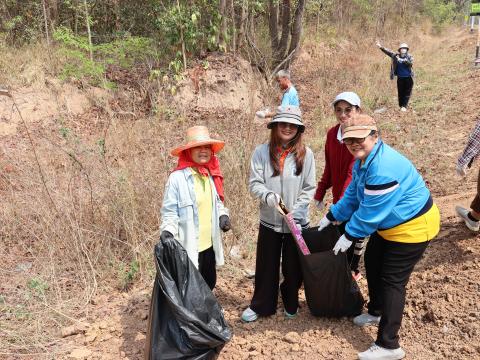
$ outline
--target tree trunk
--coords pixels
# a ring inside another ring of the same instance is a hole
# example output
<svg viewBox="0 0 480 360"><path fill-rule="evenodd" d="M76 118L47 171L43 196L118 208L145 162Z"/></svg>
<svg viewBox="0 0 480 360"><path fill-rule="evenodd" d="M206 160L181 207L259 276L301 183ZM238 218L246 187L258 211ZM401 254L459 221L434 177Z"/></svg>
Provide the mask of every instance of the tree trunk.
<svg viewBox="0 0 480 360"><path fill-rule="evenodd" d="M242 8L238 33L237 38L237 49L240 49L242 46L244 41L245 35L246 24L248 20L248 2L247 0L243 0L242 3Z"/></svg>
<svg viewBox="0 0 480 360"><path fill-rule="evenodd" d="M279 44L278 43L277 51L274 52L274 64L279 64L285 57L289 39L290 35L290 0L283 0L282 11L282 32Z"/></svg>
<svg viewBox="0 0 480 360"><path fill-rule="evenodd" d="M236 49L236 44L237 40L236 38L237 34L236 27L236 17L234 4L234 0L229 0L229 4L231 20L232 41L231 45L231 49L235 55Z"/></svg>
<svg viewBox="0 0 480 360"><path fill-rule="evenodd" d="M46 5L45 0L42 0L43 11L44 19L44 24L46 37L47 45L50 45L49 31L48 26L48 16L47 9Z"/></svg>
<svg viewBox="0 0 480 360"><path fill-rule="evenodd" d="M226 35L227 31L226 14L227 13L226 8L226 0L219 0L219 11L221 18L220 30L219 32L218 43L220 50L225 51L226 51Z"/></svg>
<svg viewBox="0 0 480 360"><path fill-rule="evenodd" d="M269 29L271 45L272 53L274 53L277 51L279 42L278 31L278 5L275 0L270 0L269 3Z"/></svg>
<svg viewBox="0 0 480 360"><path fill-rule="evenodd" d="M305 4L306 0L298 0L298 2L294 17L294 19L292 27L290 47L287 56L291 54L295 51L295 53L286 63L285 69L286 68L288 69L291 62L296 56L298 51L301 36L303 28L302 24L303 14L304 14Z"/></svg>
<svg viewBox="0 0 480 360"><path fill-rule="evenodd" d="M93 63L93 48L91 35L90 24L90 17L89 17L87 1L85 0L84 1L84 8L86 23L88 37L89 45L89 49L90 59Z"/></svg>

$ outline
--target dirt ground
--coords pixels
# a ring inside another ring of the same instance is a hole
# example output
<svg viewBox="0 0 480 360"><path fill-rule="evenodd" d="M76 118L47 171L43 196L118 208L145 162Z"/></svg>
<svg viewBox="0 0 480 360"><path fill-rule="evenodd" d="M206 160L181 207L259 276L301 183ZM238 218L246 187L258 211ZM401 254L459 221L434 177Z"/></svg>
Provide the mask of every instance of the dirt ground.
<svg viewBox="0 0 480 360"><path fill-rule="evenodd" d="M480 71L472 67L475 37L463 29L442 38L431 38L431 49L417 49L419 60L415 67L423 77L416 80L412 109L404 115L391 105L377 114L384 139L412 159L428 183L442 216L441 232L428 248L424 257L416 267L408 285L405 312L400 335L408 359L480 359L480 238L470 231L455 217L454 206L458 204L468 205L475 192L477 163L464 181L455 177L455 160L461 152L478 113L478 98L477 93ZM298 318L288 320L284 318L281 302L276 315L250 324L243 324L239 319L241 313L249 304L253 290L253 282L244 272L254 268L254 258L248 257L244 259L229 258L226 265L219 270L215 293L233 332L233 338L223 349L219 359L355 359L357 352L365 350L375 340L376 328L358 328L348 319L315 318L309 312L302 292ZM152 284L141 284L125 292L101 293L93 298L84 319L74 325L63 329L57 341L50 345L55 358L88 359L143 359L149 306ZM325 85L318 81L321 71L310 64L316 61L308 55L308 48L295 67L297 88L300 92L307 122L315 120L314 110L320 100L316 94ZM364 295L368 296L366 280L358 282ZM426 82L427 77L441 83L432 87ZM436 55L433 59L428 51L435 51ZM18 358L11 354L3 358ZM385 67L385 81L389 81ZM392 83L392 97L396 94ZM21 358L38 358L34 355Z"/></svg>

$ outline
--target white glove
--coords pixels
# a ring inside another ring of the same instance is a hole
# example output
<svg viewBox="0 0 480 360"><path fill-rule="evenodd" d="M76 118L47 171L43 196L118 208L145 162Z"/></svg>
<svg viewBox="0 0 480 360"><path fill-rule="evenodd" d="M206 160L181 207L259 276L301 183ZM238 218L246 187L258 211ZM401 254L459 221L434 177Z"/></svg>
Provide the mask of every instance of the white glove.
<svg viewBox="0 0 480 360"><path fill-rule="evenodd" d="M465 166L461 166L458 164L457 163L456 170L457 175L461 176L462 177L466 176L467 172L467 167Z"/></svg>
<svg viewBox="0 0 480 360"><path fill-rule="evenodd" d="M322 201L315 200L315 206L316 206L318 210L322 211L325 207L325 203Z"/></svg>
<svg viewBox="0 0 480 360"><path fill-rule="evenodd" d="M332 223L331 222L327 217L326 214L320 221L318 225L318 231L320 231L325 228Z"/></svg>
<svg viewBox="0 0 480 360"><path fill-rule="evenodd" d="M281 198L279 194L273 192L269 192L266 197L266 201L265 199L267 205L272 208L276 208L279 203Z"/></svg>
<svg viewBox="0 0 480 360"><path fill-rule="evenodd" d="M380 48L383 46L381 44L380 41L377 40L376 42L376 46Z"/></svg>
<svg viewBox="0 0 480 360"><path fill-rule="evenodd" d="M334 254L337 255L340 250L340 252L344 252L352 245L352 241L348 240L344 234L338 239L333 249Z"/></svg>
<svg viewBox="0 0 480 360"><path fill-rule="evenodd" d="M259 118L263 118L262 119L266 117L266 111L264 110L260 110L262 111L258 111L254 114Z"/></svg>

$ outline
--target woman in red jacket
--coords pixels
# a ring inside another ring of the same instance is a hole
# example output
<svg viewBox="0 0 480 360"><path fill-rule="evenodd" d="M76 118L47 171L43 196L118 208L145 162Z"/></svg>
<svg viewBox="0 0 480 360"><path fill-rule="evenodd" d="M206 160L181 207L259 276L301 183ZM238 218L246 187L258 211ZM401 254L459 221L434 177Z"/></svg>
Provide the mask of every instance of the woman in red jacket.
<svg viewBox="0 0 480 360"><path fill-rule="evenodd" d="M352 116L361 112L361 102L359 96L353 92L343 92L337 95L333 103L334 111L338 124L328 130L325 146L325 166L322 177L318 183L314 198L316 206L320 210L325 209L324 197L328 189L332 187L333 204L339 201L342 197L352 178L352 168L355 159L342 140L342 131L345 124ZM363 242L351 247L347 253L347 257L354 275L354 278L359 279L361 276L358 269L358 265L363 246ZM343 233L344 228L342 225L340 229Z"/></svg>

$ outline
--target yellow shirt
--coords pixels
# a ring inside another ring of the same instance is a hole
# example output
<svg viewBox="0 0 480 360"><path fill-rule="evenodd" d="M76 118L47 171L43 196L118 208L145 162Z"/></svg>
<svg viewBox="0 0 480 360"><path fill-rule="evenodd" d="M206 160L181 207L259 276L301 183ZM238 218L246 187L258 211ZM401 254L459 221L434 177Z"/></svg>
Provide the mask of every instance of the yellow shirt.
<svg viewBox="0 0 480 360"><path fill-rule="evenodd" d="M208 176L204 176L200 174L194 169L192 168L194 183L194 189L199 217L198 251L200 252L207 249L213 245L212 240L212 192L210 180Z"/></svg>

